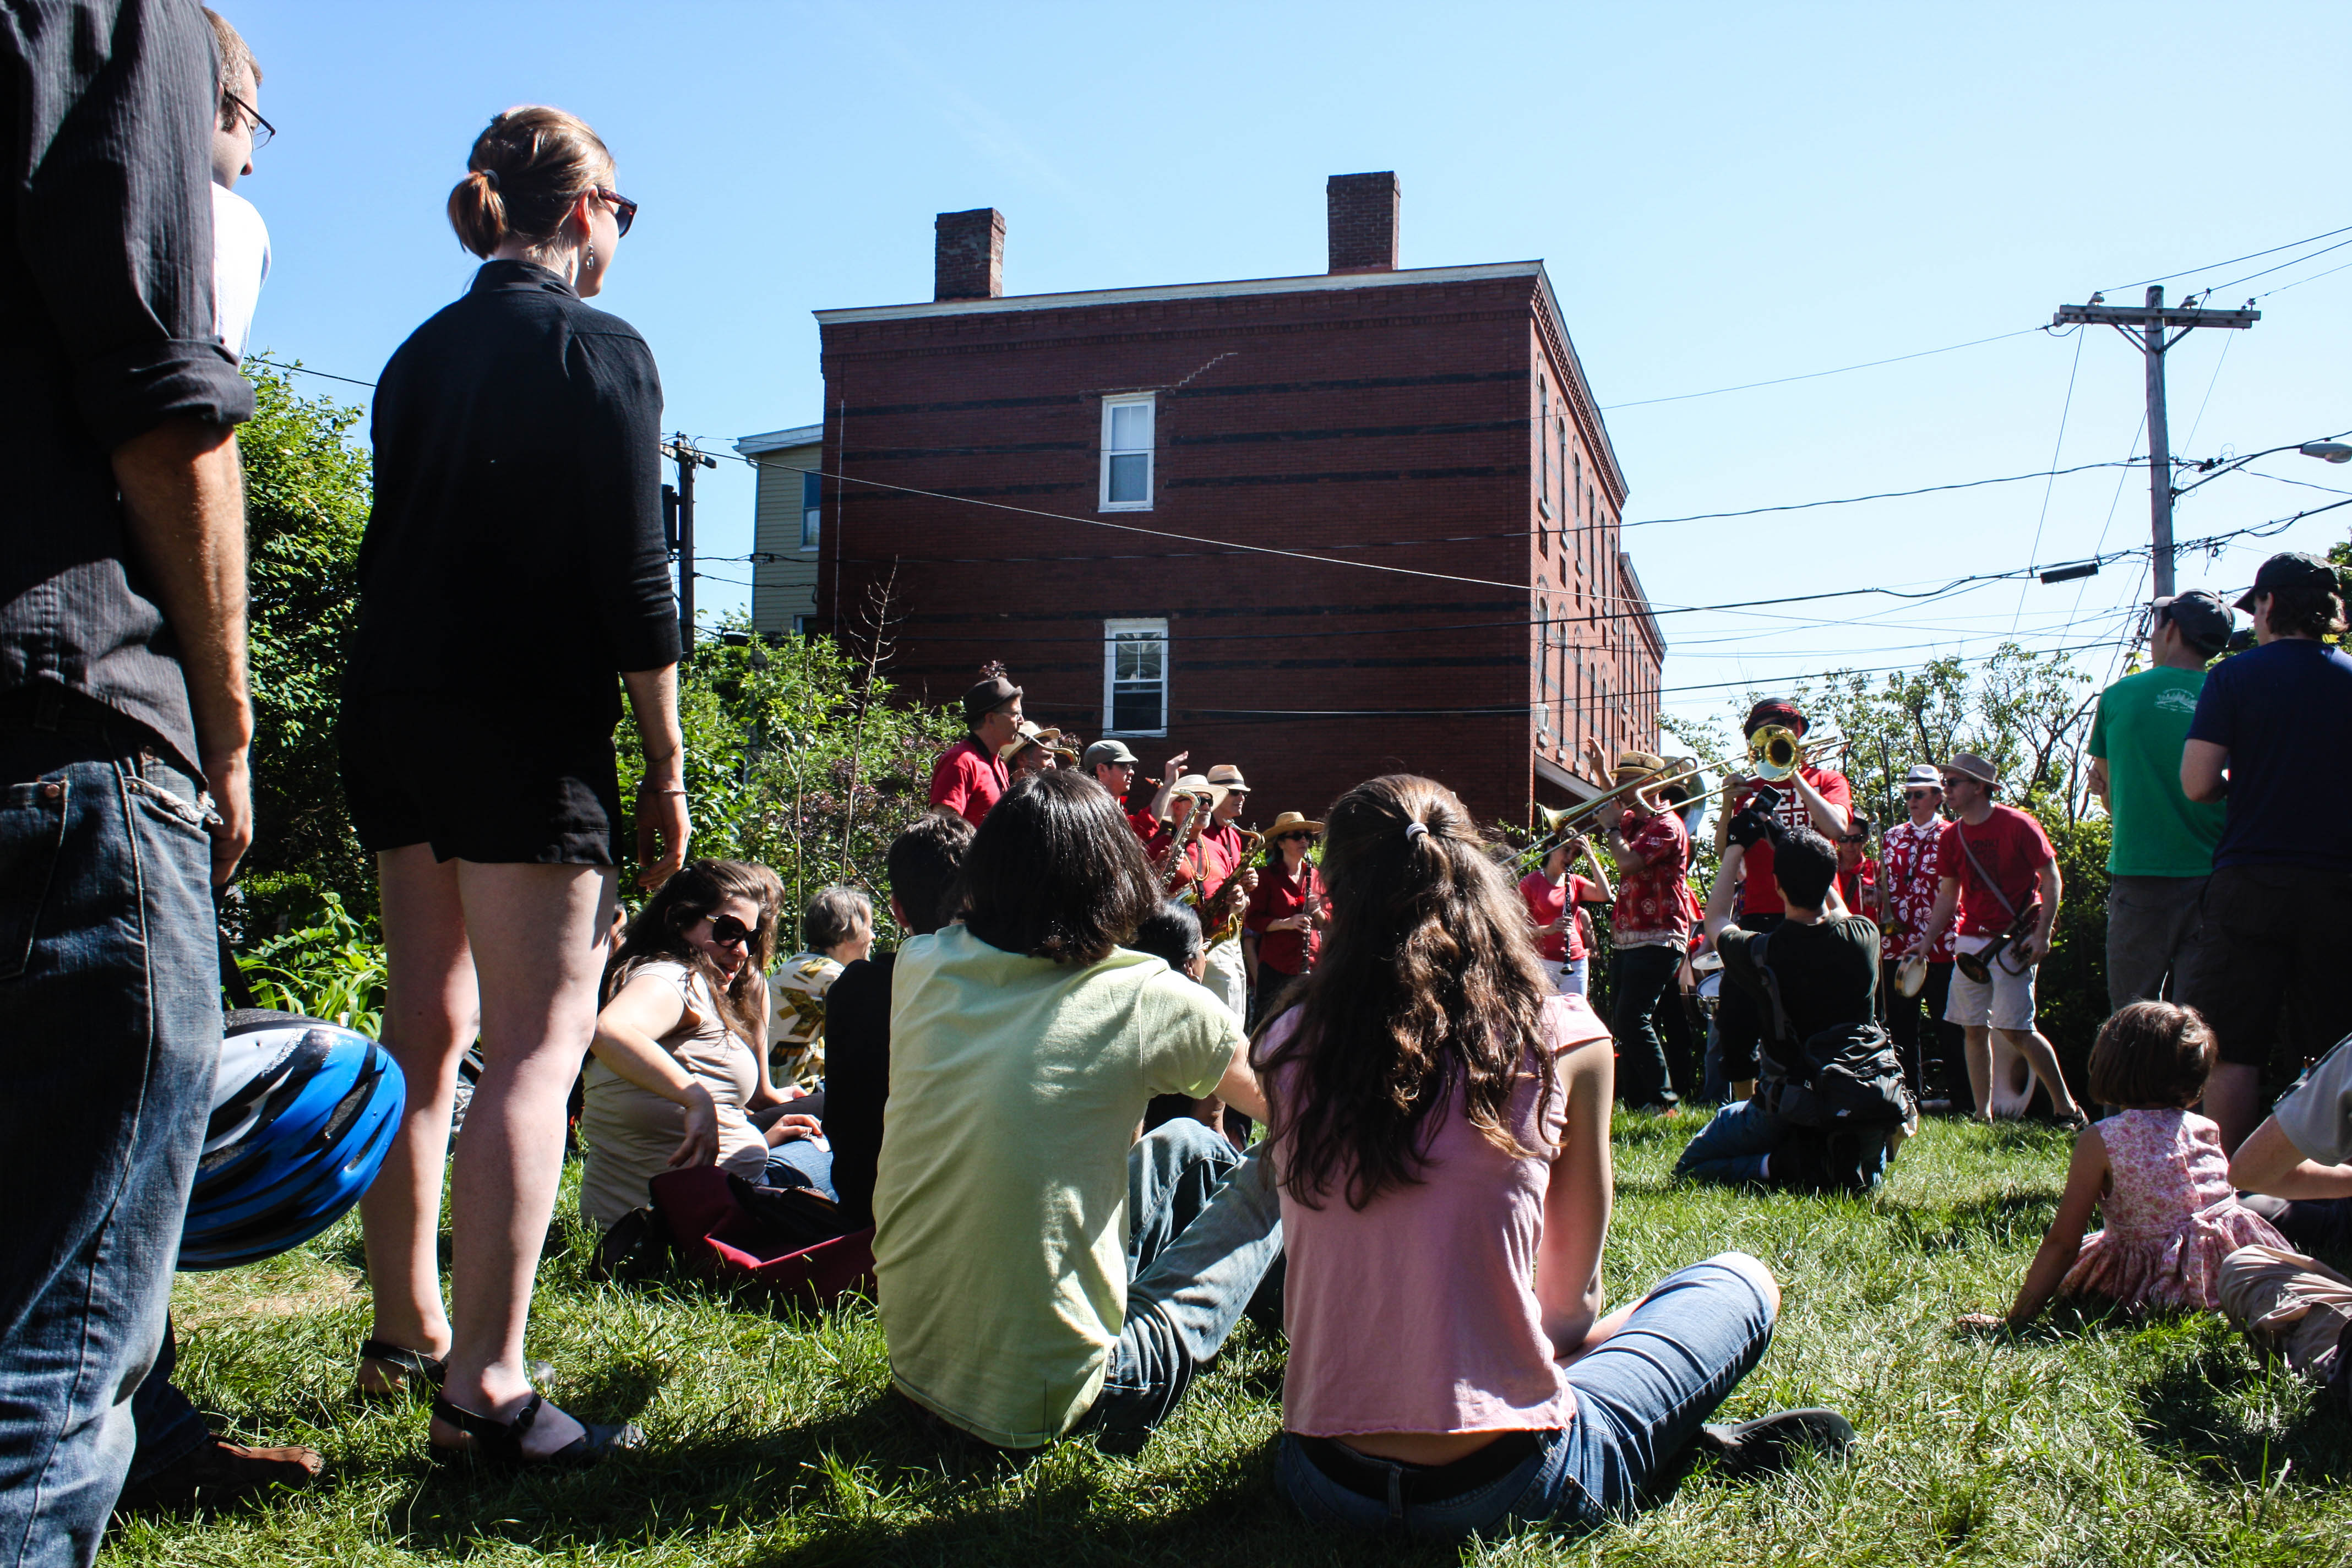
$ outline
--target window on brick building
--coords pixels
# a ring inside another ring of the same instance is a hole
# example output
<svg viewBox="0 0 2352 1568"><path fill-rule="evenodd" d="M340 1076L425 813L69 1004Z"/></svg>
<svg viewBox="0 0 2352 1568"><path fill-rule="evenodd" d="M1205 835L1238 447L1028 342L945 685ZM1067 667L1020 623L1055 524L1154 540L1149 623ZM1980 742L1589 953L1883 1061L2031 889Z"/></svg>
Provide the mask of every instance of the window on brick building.
<svg viewBox="0 0 2352 1568"><path fill-rule="evenodd" d="M1167 730L1168 622L1164 618L1105 620L1104 734L1115 736L1165 736Z"/></svg>
<svg viewBox="0 0 2352 1568"><path fill-rule="evenodd" d="M1134 394L1103 398L1099 510L1149 510L1152 507L1156 395Z"/></svg>
<svg viewBox="0 0 2352 1568"><path fill-rule="evenodd" d="M814 471L803 473L803 485L800 549L812 552L819 547L821 515L821 478Z"/></svg>

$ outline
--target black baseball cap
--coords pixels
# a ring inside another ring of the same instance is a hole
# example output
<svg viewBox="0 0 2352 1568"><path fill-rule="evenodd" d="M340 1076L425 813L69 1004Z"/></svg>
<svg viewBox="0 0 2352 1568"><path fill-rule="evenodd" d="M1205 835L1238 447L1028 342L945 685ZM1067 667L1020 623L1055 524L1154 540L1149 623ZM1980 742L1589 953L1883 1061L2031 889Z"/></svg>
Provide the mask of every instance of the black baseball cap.
<svg viewBox="0 0 2352 1568"><path fill-rule="evenodd" d="M2216 652L2226 645L2235 626L2232 614L2214 595L2202 591L2193 591L2154 600L2151 607L2160 619L2172 621L2189 642L2204 651Z"/></svg>
<svg viewBox="0 0 2352 1568"><path fill-rule="evenodd" d="M2333 567L2320 558L2305 552L2284 552L2270 557L2260 569L2252 589L2235 604L2237 608L2253 615L2258 595L2304 587L2319 587L2334 592L2337 582Z"/></svg>

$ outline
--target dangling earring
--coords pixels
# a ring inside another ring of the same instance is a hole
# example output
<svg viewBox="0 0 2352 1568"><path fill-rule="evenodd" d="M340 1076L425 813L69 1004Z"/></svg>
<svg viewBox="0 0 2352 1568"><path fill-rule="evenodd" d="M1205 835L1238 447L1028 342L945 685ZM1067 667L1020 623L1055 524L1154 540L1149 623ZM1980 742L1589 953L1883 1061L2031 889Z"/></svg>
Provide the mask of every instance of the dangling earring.
<svg viewBox="0 0 2352 1568"><path fill-rule="evenodd" d="M595 252L592 242L585 247L584 257L582 270L593 269L596 264Z"/></svg>

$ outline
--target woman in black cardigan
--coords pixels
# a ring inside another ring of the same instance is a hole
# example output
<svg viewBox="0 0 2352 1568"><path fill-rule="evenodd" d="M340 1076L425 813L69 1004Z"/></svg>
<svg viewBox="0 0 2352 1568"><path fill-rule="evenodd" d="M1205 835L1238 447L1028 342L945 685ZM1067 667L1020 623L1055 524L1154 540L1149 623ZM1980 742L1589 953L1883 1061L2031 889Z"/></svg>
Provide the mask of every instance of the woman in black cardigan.
<svg viewBox="0 0 2352 1568"><path fill-rule="evenodd" d="M376 1321L359 1365L362 1393L435 1391L434 1446L509 1461L585 1460L635 1440L634 1428L587 1428L533 1393L523 1345L533 1276L561 1176L567 1097L592 1031L614 904L622 808L613 738L625 685L647 765L635 799L638 858L652 887L680 864L688 835L675 687L680 639L658 510L660 384L648 347L628 323L592 308L636 208L616 191L611 154L587 125L558 110L529 106L499 114L478 141L447 212L464 245L486 259L467 293L415 331L384 369L373 410L375 501L361 554L362 601L340 726L343 780L362 843L377 856L390 979L383 1042L404 1068L411 1097L392 1153L362 1205ZM453 1169L452 1306L444 1313L435 1249L457 1062L478 1032L487 1066L470 1105Z"/></svg>

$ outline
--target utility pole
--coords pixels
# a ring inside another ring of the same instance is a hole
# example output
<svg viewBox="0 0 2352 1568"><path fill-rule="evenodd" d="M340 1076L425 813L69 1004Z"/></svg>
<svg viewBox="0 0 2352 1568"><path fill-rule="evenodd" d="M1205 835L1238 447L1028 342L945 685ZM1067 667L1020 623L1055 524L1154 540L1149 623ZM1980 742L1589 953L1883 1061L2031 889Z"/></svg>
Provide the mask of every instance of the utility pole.
<svg viewBox="0 0 2352 1568"><path fill-rule="evenodd" d="M675 490L665 496L666 512L675 510L674 548L678 561L678 596L682 658L691 654L695 633L694 583L695 579L694 509L695 473L698 468L716 468L716 458L700 453L683 433L677 433L659 448L662 455L676 461L679 472Z"/></svg>
<svg viewBox="0 0 2352 1568"><path fill-rule="evenodd" d="M2162 286L2149 286L2144 307L2109 306L2095 293L2088 304L2060 306L2052 324L2110 324L2144 353L2149 445L2153 596L2168 597L2175 592L2172 506L2176 492L2171 479L2164 368L2164 353L2197 327L2246 329L2261 318L2252 307L2233 310L2164 305ZM2179 329L2167 337L2168 328Z"/></svg>

